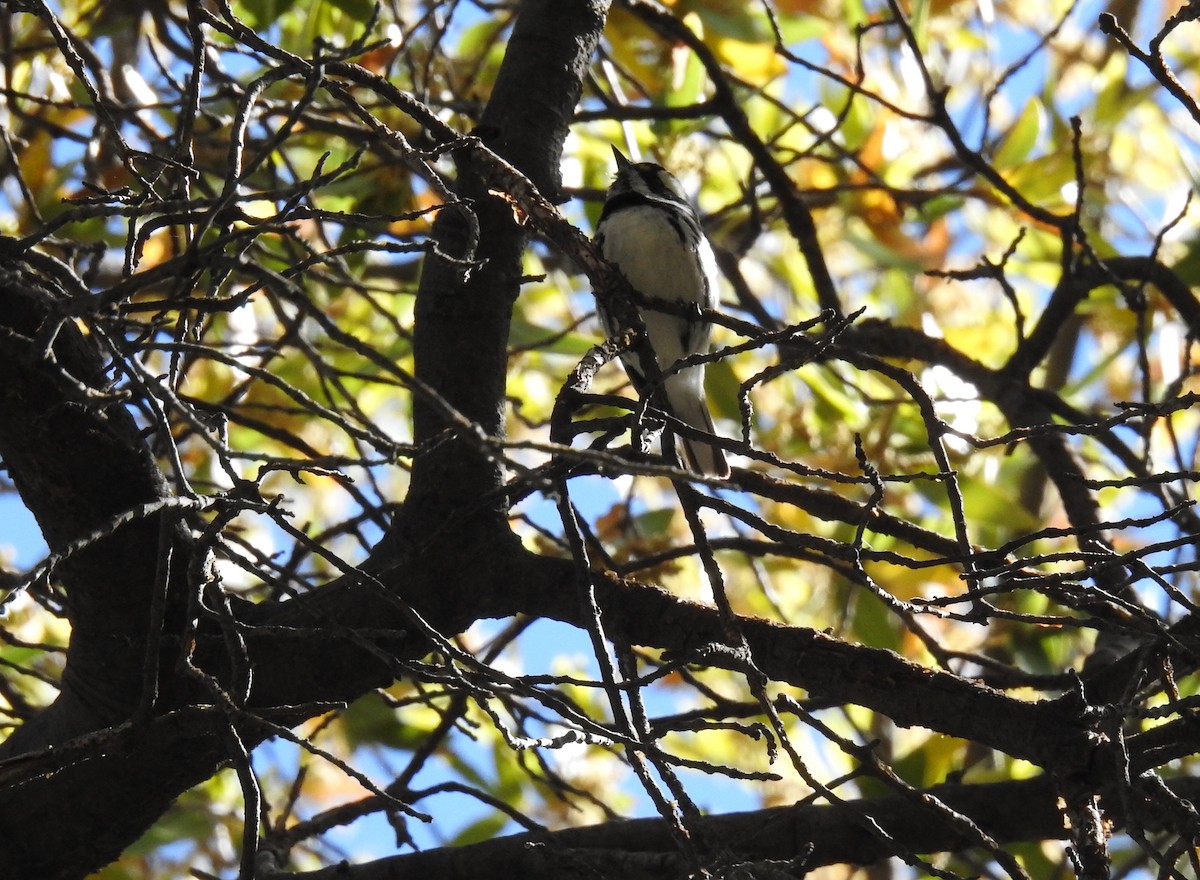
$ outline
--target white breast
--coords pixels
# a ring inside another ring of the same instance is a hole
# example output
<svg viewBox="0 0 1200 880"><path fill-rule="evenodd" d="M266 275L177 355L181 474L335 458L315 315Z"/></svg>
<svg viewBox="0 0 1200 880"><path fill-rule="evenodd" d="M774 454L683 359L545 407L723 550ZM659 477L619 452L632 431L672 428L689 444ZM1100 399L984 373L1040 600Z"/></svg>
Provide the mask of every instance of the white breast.
<svg viewBox="0 0 1200 880"><path fill-rule="evenodd" d="M606 224L603 243L604 256L618 265L633 287L645 296L696 304L706 308L715 307L715 291L707 291L701 262L681 240L675 228L659 209L647 206L627 208L621 211L620 222ZM701 246L707 252L707 242L702 241Z"/></svg>

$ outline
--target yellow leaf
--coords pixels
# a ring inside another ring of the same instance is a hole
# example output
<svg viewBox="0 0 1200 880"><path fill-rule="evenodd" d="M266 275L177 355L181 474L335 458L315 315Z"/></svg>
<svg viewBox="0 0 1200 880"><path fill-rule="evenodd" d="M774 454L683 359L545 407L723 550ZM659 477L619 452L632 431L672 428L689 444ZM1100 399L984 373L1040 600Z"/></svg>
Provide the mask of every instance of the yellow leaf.
<svg viewBox="0 0 1200 880"><path fill-rule="evenodd" d="M739 76L756 85L762 85L786 72L786 66L770 42L750 42L729 38L718 37L713 40L713 49L720 59L734 69Z"/></svg>

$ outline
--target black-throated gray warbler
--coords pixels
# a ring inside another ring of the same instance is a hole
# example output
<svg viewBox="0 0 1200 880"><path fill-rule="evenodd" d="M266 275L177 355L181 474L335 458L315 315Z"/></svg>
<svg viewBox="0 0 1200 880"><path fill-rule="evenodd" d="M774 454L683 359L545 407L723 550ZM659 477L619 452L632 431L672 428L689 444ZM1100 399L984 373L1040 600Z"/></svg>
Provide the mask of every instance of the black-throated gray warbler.
<svg viewBox="0 0 1200 880"><path fill-rule="evenodd" d="M617 169L615 180L610 186L594 238L604 257L618 266L633 288L646 297L707 309L718 307L717 265L696 213L677 179L662 166L647 162L632 163L614 146ZM659 367L665 371L681 359L709 350L710 324L696 316L669 314L642 306L640 313ZM665 378L665 397L673 416L699 432L715 433L703 386L704 366L691 366ZM682 465L695 473L724 479L731 471L721 448L698 439L680 436L679 452ZM638 394L645 394L649 387L633 351L621 355L626 370ZM601 306L598 312L606 335L612 336L621 330Z"/></svg>

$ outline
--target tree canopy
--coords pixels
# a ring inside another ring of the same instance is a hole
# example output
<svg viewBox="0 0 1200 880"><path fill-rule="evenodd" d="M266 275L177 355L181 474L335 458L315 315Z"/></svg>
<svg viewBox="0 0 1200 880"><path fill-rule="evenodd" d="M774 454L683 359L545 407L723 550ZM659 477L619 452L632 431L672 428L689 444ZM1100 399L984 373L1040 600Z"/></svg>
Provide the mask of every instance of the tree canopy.
<svg viewBox="0 0 1200 880"><path fill-rule="evenodd" d="M1197 359L1200 228L1192 194L1200 152L1200 4L721 0L246 0L0 1L0 837L3 878L371 878L1194 877L1200 874L1197 564ZM613 169L611 146L671 168L694 195L723 276L706 387L732 477L701 480L660 452L676 423L630 388L617 356L640 341L635 292L590 243ZM628 329L606 340L594 315L598 297Z"/></svg>

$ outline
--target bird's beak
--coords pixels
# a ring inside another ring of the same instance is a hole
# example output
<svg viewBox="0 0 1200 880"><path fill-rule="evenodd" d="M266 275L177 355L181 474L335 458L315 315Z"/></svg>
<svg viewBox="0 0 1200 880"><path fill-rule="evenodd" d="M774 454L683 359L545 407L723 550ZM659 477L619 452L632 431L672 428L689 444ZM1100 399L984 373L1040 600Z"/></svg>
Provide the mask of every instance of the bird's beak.
<svg viewBox="0 0 1200 880"><path fill-rule="evenodd" d="M630 167L632 162L613 144L612 149L617 166L618 173Z"/></svg>

